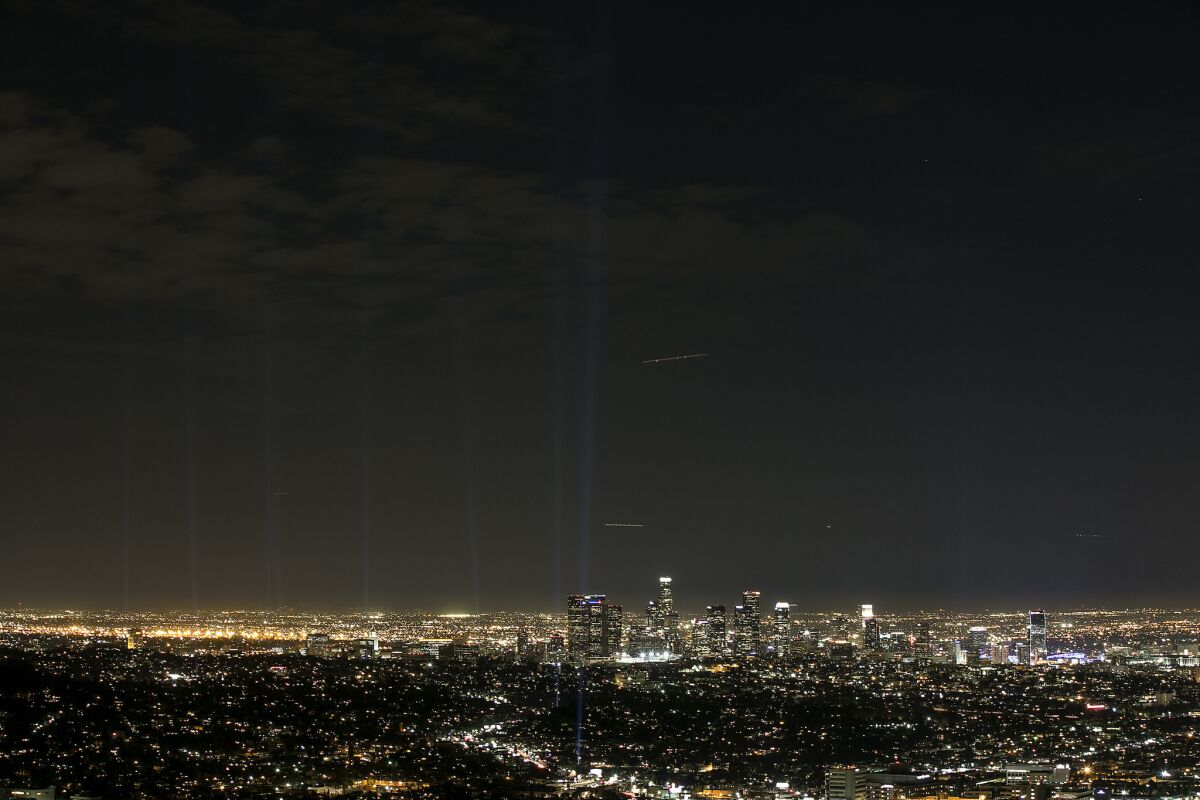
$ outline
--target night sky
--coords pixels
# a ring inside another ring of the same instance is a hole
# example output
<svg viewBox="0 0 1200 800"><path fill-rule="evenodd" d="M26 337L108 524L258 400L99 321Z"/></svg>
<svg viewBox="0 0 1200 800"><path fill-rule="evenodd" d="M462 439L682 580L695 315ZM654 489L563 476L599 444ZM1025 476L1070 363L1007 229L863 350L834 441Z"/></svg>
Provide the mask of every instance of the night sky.
<svg viewBox="0 0 1200 800"><path fill-rule="evenodd" d="M1196 188L1200 173L1200 7L1190 3L788 3L772 14L726 3L116 2L9 0L0 34L0 605L156 608L287 606L458 611L562 608L568 591L597 591L636 609L669 573L684 609L735 601L744 587L808 608L1006 607L1195 603L1200 465L1200 332ZM707 357L645 364L648 359L702 353Z"/></svg>

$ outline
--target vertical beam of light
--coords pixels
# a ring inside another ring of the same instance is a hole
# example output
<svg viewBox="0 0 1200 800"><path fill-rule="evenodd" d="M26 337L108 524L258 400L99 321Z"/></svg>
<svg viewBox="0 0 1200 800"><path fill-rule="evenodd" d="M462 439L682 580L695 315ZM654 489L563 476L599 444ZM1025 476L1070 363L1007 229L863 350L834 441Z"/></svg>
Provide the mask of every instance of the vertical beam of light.
<svg viewBox="0 0 1200 800"><path fill-rule="evenodd" d="M988 555L979 552L976 497L974 476L976 431L975 409L977 397L971 324L973 308L971 290L959 277L949 288L952 293L949 322L954 328L948 332L951 351L956 361L957 402L955 408L955 444L958 529L953 549L959 561L949 567L956 577L957 603L958 607L971 607L978 602L979 587L975 580L977 559Z"/></svg>
<svg viewBox="0 0 1200 800"><path fill-rule="evenodd" d="M193 313L189 310L186 320L185 343L185 378L184 382L187 496L187 513L191 602L193 611L198 610L198 563L197 479L196 458L196 418L197 414L195 394L195 330Z"/></svg>
<svg viewBox="0 0 1200 800"><path fill-rule="evenodd" d="M361 534L362 600L363 614L369 613L370 601L370 568L372 513L372 413L373 409L372 334L367 308L364 302L362 314L361 400L361 473L362 477L361 510L362 529Z"/></svg>
<svg viewBox="0 0 1200 800"><path fill-rule="evenodd" d="M565 299L566 291L566 271L561 269L555 269L555 288L554 325L552 346L553 352L552 391L552 519L551 523L552 545L552 574L553 594L550 608L558 608L562 600L562 546L564 507L563 498L564 482L563 478L565 413L566 325Z"/></svg>
<svg viewBox="0 0 1200 800"><path fill-rule="evenodd" d="M608 46L611 40L609 7L605 0L599 0L594 4L595 30L595 50L593 54L593 101L589 159L589 183L587 209L587 238L584 262L584 340L582 413L581 424L581 477L579 535L579 590L586 591L588 586L594 485L594 457L599 399L599 369L601 290L606 213L606 191L602 182L606 174L609 106Z"/></svg>
<svg viewBox="0 0 1200 800"><path fill-rule="evenodd" d="M459 378L461 453L464 487L464 509L467 532L467 544L471 570L473 609L475 613L479 613L480 601L479 529L476 495L475 445L474 436L471 364L466 334L466 322L460 322L459 351Z"/></svg>
<svg viewBox="0 0 1200 800"><path fill-rule="evenodd" d="M552 285L551 384L552 499L550 532L551 536L551 609L561 608L563 594L564 470L566 427L566 402L565 389L569 249L561 221L560 207L565 205L570 150L567 145L567 137L561 132L570 129L569 107L571 96L565 85L553 95L553 114L557 121L558 134L554 136L549 170L552 175L553 197L549 219L556 255L550 269L549 279ZM552 7L560 14L555 27L564 29L564 36L556 37L556 41L566 40L565 29L568 24L566 4L556 4ZM560 47L553 46L553 58L559 72L565 72L569 66ZM556 672L556 708L558 704L558 681L562 673L560 667Z"/></svg>
<svg viewBox="0 0 1200 800"><path fill-rule="evenodd" d="M122 367L123 433L122 463L123 483L123 608L127 614L130 609L131 581L132 497L132 454L131 449L132 427L132 364L131 321L127 310L124 321L124 341Z"/></svg>
<svg viewBox="0 0 1200 800"><path fill-rule="evenodd" d="M580 765L582 756L582 747L584 712L585 676L584 666L577 667L577 696L576 719L575 758L577 769Z"/></svg>
<svg viewBox="0 0 1200 800"><path fill-rule="evenodd" d="M264 326L262 357L263 433L263 477L264 495L263 544L266 609L282 606L282 594L277 575L279 571L279 553L277 523L276 436L274 369L274 336L273 321L268 310Z"/></svg>

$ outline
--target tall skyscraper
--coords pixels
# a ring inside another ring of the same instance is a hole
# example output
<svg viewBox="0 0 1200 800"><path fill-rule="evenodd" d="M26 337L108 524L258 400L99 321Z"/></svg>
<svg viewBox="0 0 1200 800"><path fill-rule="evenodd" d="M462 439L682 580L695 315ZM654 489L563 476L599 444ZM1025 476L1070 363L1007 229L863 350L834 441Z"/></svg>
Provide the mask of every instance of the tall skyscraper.
<svg viewBox="0 0 1200 800"><path fill-rule="evenodd" d="M867 625L869 620L874 619L873 604L862 604L860 607L860 625L858 633L858 641L865 645Z"/></svg>
<svg viewBox="0 0 1200 800"><path fill-rule="evenodd" d="M969 629L968 641L969 646L968 656L970 660L981 659L985 659L990 657L989 639L988 629L983 626L974 626Z"/></svg>
<svg viewBox="0 0 1200 800"><path fill-rule="evenodd" d="M865 621L864 636L864 648L871 651L878 651L882 649L882 642L879 618L872 616Z"/></svg>
<svg viewBox="0 0 1200 800"><path fill-rule="evenodd" d="M740 657L751 655L752 651L749 615L744 605L738 605L734 607L733 636L732 640L733 648L733 655Z"/></svg>
<svg viewBox="0 0 1200 800"><path fill-rule="evenodd" d="M608 606L606 595L585 595L573 594L568 596L567 620L568 636L568 652L571 659L576 662L611 657L619 650L622 630L622 609L619 605Z"/></svg>
<svg viewBox="0 0 1200 800"><path fill-rule="evenodd" d="M672 578L668 577L659 577L658 606L663 614L674 613L674 607L672 591Z"/></svg>
<svg viewBox="0 0 1200 800"><path fill-rule="evenodd" d="M616 657L623 651L623 633L624 625L623 606L616 604L611 604L605 606L605 627L603 633L603 644L601 656L606 657Z"/></svg>
<svg viewBox="0 0 1200 800"><path fill-rule="evenodd" d="M645 619L645 626L648 630L657 632L662 630L663 624L663 620L661 611L657 600L652 600L647 603Z"/></svg>
<svg viewBox="0 0 1200 800"><path fill-rule="evenodd" d="M677 653L681 650L681 640L679 628L679 618L674 606L672 591L672 578L663 576L659 578L659 590L657 602L658 614L660 615L659 632L665 640L670 651Z"/></svg>
<svg viewBox="0 0 1200 800"><path fill-rule="evenodd" d="M915 644L915 654L922 657L928 657L933 655L933 644L930 624L927 620L923 620L918 623Z"/></svg>
<svg viewBox="0 0 1200 800"><path fill-rule="evenodd" d="M585 596L580 594L570 594L567 600L567 654L573 659L582 660L587 655L589 636L589 609Z"/></svg>
<svg viewBox="0 0 1200 800"><path fill-rule="evenodd" d="M707 656L712 654L712 646L711 637L709 633L709 624L706 618L694 619L691 634L691 654L698 656Z"/></svg>
<svg viewBox="0 0 1200 800"><path fill-rule="evenodd" d="M786 602L777 602L775 606L773 638L774 642L774 650L777 656L784 657L788 655L790 651L791 635L790 604Z"/></svg>
<svg viewBox="0 0 1200 800"><path fill-rule="evenodd" d="M722 605L710 606L706 608L707 631L709 642L709 650L712 655L722 655L726 649L726 607Z"/></svg>
<svg viewBox="0 0 1200 800"><path fill-rule="evenodd" d="M1035 664L1044 660L1047 654L1046 629L1046 619L1045 612L1039 609L1030 611L1028 616L1027 631L1028 648L1027 653L1028 663Z"/></svg>
<svg viewBox="0 0 1200 800"><path fill-rule="evenodd" d="M747 627L747 633L749 654L762 654L760 601L761 593L756 590L745 590L742 595L743 599L742 607Z"/></svg>
<svg viewBox="0 0 1200 800"><path fill-rule="evenodd" d="M604 651L607 643L607 610L605 606L607 599L605 595L587 595L588 613L587 619L588 635L585 655L591 659L601 658L605 655Z"/></svg>

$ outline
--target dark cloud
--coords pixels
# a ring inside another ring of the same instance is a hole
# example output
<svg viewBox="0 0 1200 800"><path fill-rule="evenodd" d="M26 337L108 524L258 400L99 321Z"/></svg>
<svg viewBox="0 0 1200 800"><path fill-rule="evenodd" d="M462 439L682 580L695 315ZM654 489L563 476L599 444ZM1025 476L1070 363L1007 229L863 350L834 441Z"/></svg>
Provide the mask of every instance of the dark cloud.
<svg viewBox="0 0 1200 800"><path fill-rule="evenodd" d="M279 164L256 165L233 156L205 157L186 133L162 126L139 127L121 141L109 141L85 118L20 93L4 96L6 127L0 134L0 172L7 180L0 231L12 291L44 299L65 291L99 303L184 301L244 312L269 298L288 299L337 316L360 304L382 309L397 303L420 303L423 318L471 286L507 307L514 299L499 286L529 286L545 280L548 269L585 259L590 226L603 225L603 252L614 291L638 292L645 287L719 286L782 270L798 282L845 268L860 257L869 237L860 224L831 212L815 211L789 215L746 215L744 205L763 196L763 188L696 184L647 190L633 182L611 184L598 222L583 183L555 193L540 173L475 163L359 153L307 176L295 157L284 156L283 174L304 178L280 181ZM278 155L282 143L275 137L260 137L242 146L251 153ZM726 269L731 260L746 265L736 273Z"/></svg>
<svg viewBox="0 0 1200 800"><path fill-rule="evenodd" d="M825 75L817 75L809 78L807 85L811 94L833 101L837 113L851 119L867 119L890 116L908 111L916 106L927 94L923 89L887 80L850 78Z"/></svg>
<svg viewBox="0 0 1200 800"><path fill-rule="evenodd" d="M1178 185L1189 177L1200 164L1200 147L1188 136L1179 136L1175 131L1164 131L1158 135L1085 140L1043 145L1038 148L1036 159L1038 169L1052 181L1099 189L1150 187Z"/></svg>

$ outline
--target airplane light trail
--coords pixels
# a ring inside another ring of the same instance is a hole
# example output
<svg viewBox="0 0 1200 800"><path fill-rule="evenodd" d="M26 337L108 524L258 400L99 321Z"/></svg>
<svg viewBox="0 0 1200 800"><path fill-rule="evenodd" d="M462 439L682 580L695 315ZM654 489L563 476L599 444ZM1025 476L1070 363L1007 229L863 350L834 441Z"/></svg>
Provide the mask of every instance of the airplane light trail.
<svg viewBox="0 0 1200 800"><path fill-rule="evenodd" d="M604 527L617 527L640 528L645 527L645 525L640 523L604 523Z"/></svg>
<svg viewBox="0 0 1200 800"><path fill-rule="evenodd" d="M642 361L643 364L652 364L675 361L703 358L707 357L711 354L705 353L697 353L692 354L655 358Z"/></svg>

